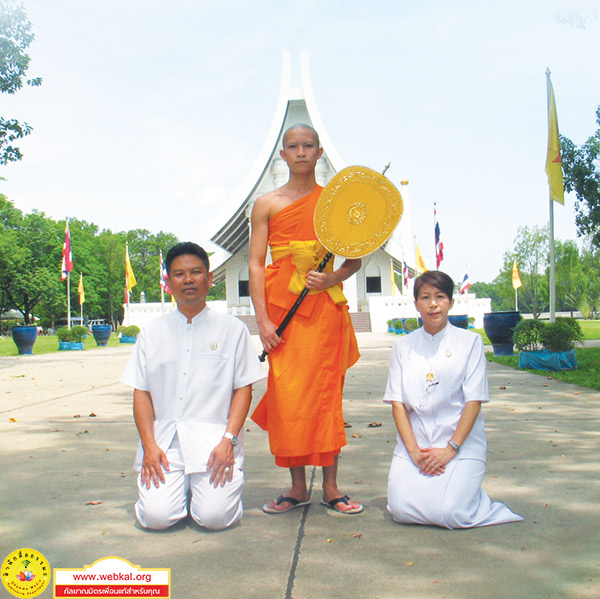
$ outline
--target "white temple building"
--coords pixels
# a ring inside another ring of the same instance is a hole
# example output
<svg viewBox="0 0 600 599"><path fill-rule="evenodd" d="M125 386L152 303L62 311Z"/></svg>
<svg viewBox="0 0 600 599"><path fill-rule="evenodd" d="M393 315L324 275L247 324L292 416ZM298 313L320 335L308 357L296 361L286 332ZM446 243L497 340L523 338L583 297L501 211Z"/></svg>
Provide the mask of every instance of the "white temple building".
<svg viewBox="0 0 600 599"><path fill-rule="evenodd" d="M281 85L277 105L270 129L260 154L245 180L232 197L200 232L198 238L203 246L209 238L216 250L210 259L215 283L226 280L226 304L218 307L243 319L254 333L256 329L249 289L249 254L250 218L254 202L260 196L285 184L288 179L288 169L280 154L284 132L291 126L298 123L310 124L318 133L324 151L316 166L316 180L319 185L326 186L336 173L347 166L341 159L328 135L316 105L309 74L308 52L302 51L300 55L301 88L292 87L291 53L283 52ZM384 246L362 259L361 269L343 284L354 326L357 331L386 331L388 319L416 316L412 295L412 284L400 291L394 283L393 272L401 273L403 261L407 264L411 278L416 274L415 246L410 219L410 205L407 191L408 181L403 180L400 187L404 207L402 218L395 232ZM477 326L482 326L484 312L491 311L489 298L484 306L472 293L460 297L451 313L475 316ZM150 318L150 312L155 317L165 310L165 306L149 304L129 304L124 324L136 324L140 326Z"/></svg>

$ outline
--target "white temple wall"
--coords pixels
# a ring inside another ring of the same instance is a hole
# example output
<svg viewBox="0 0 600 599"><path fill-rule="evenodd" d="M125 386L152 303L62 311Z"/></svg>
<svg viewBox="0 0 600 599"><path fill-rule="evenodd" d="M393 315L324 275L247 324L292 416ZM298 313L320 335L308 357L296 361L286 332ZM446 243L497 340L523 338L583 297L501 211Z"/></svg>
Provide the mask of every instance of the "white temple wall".
<svg viewBox="0 0 600 599"><path fill-rule="evenodd" d="M175 310L177 304L170 301L166 301L163 303L158 302L142 303L131 303L124 306L124 317L122 325L127 326L135 325L141 328L152 320ZM227 313L227 302L223 300L218 301L208 301L207 306L212 309L219 312Z"/></svg>

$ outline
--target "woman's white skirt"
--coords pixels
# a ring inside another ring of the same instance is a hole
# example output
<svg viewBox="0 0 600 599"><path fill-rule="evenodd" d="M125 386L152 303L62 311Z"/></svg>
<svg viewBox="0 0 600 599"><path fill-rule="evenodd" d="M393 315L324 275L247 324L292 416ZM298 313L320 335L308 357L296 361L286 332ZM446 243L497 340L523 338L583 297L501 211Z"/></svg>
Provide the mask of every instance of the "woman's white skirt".
<svg viewBox="0 0 600 599"><path fill-rule="evenodd" d="M392 461L388 484L388 509L396 522L403 523L434 525L450 529L484 526L519 521L524 518L515 514L502 503L492 501L481 487L486 466L485 461L474 459L455 459L448 463L444 474L437 476L422 475L414 463L394 454Z"/></svg>

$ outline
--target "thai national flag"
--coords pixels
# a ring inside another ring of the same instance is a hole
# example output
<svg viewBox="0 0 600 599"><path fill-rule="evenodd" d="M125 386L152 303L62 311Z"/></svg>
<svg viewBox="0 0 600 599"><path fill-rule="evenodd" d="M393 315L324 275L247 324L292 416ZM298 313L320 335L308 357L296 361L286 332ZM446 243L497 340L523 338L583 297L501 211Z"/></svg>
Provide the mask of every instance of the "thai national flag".
<svg viewBox="0 0 600 599"><path fill-rule="evenodd" d="M172 293L168 282L167 275L167 271L165 263L162 259L162 253L161 255L161 269L160 286L165 292L170 294Z"/></svg>
<svg viewBox="0 0 600 599"><path fill-rule="evenodd" d="M471 285L467 272L466 271L460 288L460 294L468 293L467 292L468 290Z"/></svg>
<svg viewBox="0 0 600 599"><path fill-rule="evenodd" d="M68 220L66 226L65 237L62 254L61 276L61 280L65 280L73 268L73 256L71 248L70 234Z"/></svg>
<svg viewBox="0 0 600 599"><path fill-rule="evenodd" d="M440 238L440 229L437 217L436 206L434 202L434 213L435 235L435 243L436 263L436 267L438 270L443 258L443 251L444 247L443 243Z"/></svg>
<svg viewBox="0 0 600 599"><path fill-rule="evenodd" d="M402 271L403 283L405 288L408 288L409 276L409 272L408 267L405 261L404 260L402 267Z"/></svg>

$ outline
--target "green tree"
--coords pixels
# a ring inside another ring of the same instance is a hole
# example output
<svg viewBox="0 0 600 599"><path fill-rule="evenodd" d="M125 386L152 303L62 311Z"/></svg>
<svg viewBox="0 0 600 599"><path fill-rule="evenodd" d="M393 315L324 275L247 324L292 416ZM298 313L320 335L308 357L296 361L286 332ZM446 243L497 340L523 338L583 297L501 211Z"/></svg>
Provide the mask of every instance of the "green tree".
<svg viewBox="0 0 600 599"><path fill-rule="evenodd" d="M563 242L559 240L555 240L555 273L556 307L559 311L570 311L573 317L573 311L578 309L579 304L582 294L588 283L588 277L581 260L578 247L574 241L570 240ZM546 274L549 280L549 267Z"/></svg>
<svg viewBox="0 0 600 599"><path fill-rule="evenodd" d="M565 189L570 192L574 191L576 195L575 207L576 211L575 221L579 235L584 236L589 235L594 246L600 247L600 171L599 166L600 148L600 105L596 111L596 121L599 129L579 147L568 138L561 135L561 149Z"/></svg>
<svg viewBox="0 0 600 599"><path fill-rule="evenodd" d="M34 39L31 23L22 4L16 4L11 0L0 0L0 92L14 94L21 88L29 66L30 60L27 50ZM0 116L0 165L5 165L9 162L21 160L22 155L19 149L13 143L31 133L32 129L27 123L21 123L17 120ZM41 78L26 79L26 84L30 86L39 86L42 82Z"/></svg>
<svg viewBox="0 0 600 599"><path fill-rule="evenodd" d="M59 291L59 286L56 281L58 266L53 270L52 260L57 253L56 225L51 219L47 219L42 213L35 211L28 215L24 215L11 204L4 196L0 196L0 290L6 304L22 313L25 324L32 324L34 316L34 310L40 303L55 301Z"/></svg>
<svg viewBox="0 0 600 599"><path fill-rule="evenodd" d="M548 280L545 274L546 267L548 263L549 243L547 226L541 227L536 226L532 227L519 227L515 238L513 252L505 252L503 272L512 272L512 263L516 260L523 285L518 291L519 305L532 313L534 318L538 318L539 314L548 306Z"/></svg>

